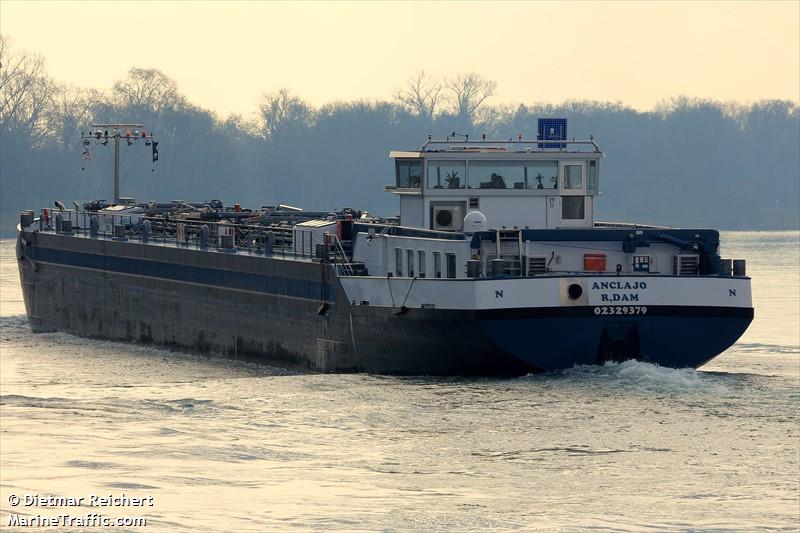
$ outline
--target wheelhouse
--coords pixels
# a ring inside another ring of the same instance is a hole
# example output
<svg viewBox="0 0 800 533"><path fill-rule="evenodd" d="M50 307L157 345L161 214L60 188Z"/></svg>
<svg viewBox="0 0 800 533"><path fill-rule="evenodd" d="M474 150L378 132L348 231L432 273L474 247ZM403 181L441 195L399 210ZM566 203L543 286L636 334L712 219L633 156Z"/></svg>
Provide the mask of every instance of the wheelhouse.
<svg viewBox="0 0 800 533"><path fill-rule="evenodd" d="M599 166L604 154L592 138L584 141L526 141L521 139L500 142L480 141L429 141L418 151L391 151L390 156L395 162L395 184L385 188L400 197L400 222L403 226L455 232L464 231L463 221L467 214L477 211L485 216L490 227L529 229L590 228L594 226L594 201L599 189Z"/></svg>

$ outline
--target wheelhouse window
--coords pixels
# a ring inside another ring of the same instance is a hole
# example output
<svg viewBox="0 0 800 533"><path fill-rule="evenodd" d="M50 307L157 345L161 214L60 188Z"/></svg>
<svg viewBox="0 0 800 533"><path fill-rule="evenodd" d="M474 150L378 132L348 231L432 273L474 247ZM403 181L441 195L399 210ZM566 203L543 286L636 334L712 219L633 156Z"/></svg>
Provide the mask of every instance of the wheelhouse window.
<svg viewBox="0 0 800 533"><path fill-rule="evenodd" d="M407 263L408 277L415 277L415 255L413 250L407 250Z"/></svg>
<svg viewBox="0 0 800 533"><path fill-rule="evenodd" d="M426 277L426 256L425 251L419 249L417 253L418 257L418 275L421 279Z"/></svg>
<svg viewBox="0 0 800 533"><path fill-rule="evenodd" d="M531 189L558 189L558 161L535 161L533 162L527 162L525 167L526 177L526 188Z"/></svg>
<svg viewBox="0 0 800 533"><path fill-rule="evenodd" d="M584 196L561 196L562 204L562 219L567 220L581 220L585 218L585 205Z"/></svg>
<svg viewBox="0 0 800 533"><path fill-rule="evenodd" d="M565 189L581 189L583 186L583 165L564 165L565 173Z"/></svg>
<svg viewBox="0 0 800 533"><path fill-rule="evenodd" d="M421 166L421 160L396 160L396 184L397 188L418 188L421 186L422 164Z"/></svg>
<svg viewBox="0 0 800 533"><path fill-rule="evenodd" d="M470 161L469 172L469 188L486 189L526 189L525 168L524 162L508 161Z"/></svg>
<svg viewBox="0 0 800 533"><path fill-rule="evenodd" d="M441 252L433 252L434 268L434 274L435 278L442 278L442 271Z"/></svg>
<svg viewBox="0 0 800 533"><path fill-rule="evenodd" d="M429 161L427 169L427 185L429 189L464 189L466 184L466 161Z"/></svg>
<svg viewBox="0 0 800 533"><path fill-rule="evenodd" d="M456 254L452 253L447 253L446 256L447 278L456 278Z"/></svg>
<svg viewBox="0 0 800 533"><path fill-rule="evenodd" d="M399 248L395 248L395 275L399 277L403 276L403 250Z"/></svg>
<svg viewBox="0 0 800 533"><path fill-rule="evenodd" d="M588 162L587 183L587 191L592 193L597 191L597 161L592 160Z"/></svg>

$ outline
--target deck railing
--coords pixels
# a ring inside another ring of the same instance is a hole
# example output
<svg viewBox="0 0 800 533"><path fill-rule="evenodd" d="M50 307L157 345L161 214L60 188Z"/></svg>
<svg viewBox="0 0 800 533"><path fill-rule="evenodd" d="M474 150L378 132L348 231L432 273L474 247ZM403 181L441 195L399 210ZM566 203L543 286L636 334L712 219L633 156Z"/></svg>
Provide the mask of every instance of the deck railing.
<svg viewBox="0 0 800 533"><path fill-rule="evenodd" d="M37 230L84 237L124 241L129 240L201 250L217 250L226 252L275 257L317 259L333 263L343 275L353 275L353 266L338 235L327 233L322 241L314 238L314 230L284 224L266 225L197 220L176 219L135 214L110 214L66 209L62 211L49 210L47 219L41 216L33 220L33 227ZM315 244L327 244L322 254L316 249ZM93 229L93 216L96 221Z"/></svg>

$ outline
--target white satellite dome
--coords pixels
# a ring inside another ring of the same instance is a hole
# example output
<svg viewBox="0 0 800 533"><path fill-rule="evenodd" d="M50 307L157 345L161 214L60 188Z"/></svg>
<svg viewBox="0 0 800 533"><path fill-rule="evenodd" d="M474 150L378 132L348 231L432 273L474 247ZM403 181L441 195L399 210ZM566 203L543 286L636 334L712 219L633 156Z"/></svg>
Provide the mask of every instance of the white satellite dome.
<svg viewBox="0 0 800 533"><path fill-rule="evenodd" d="M470 211L464 218L463 225L465 234L472 234L476 232L487 230L487 220L485 215L479 211Z"/></svg>

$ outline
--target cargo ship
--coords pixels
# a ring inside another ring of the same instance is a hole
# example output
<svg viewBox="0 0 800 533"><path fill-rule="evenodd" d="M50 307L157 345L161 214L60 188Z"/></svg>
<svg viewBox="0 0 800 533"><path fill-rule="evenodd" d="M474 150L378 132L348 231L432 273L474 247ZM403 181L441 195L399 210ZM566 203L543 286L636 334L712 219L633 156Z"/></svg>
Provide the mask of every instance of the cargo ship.
<svg viewBox="0 0 800 533"><path fill-rule="evenodd" d="M399 197L399 217L381 218L352 208L316 213L280 204L251 210L218 202L140 202L119 197L118 166L114 202L100 201L21 212L16 254L28 319L33 332L62 331L85 337L157 344L201 353L253 358L272 364L298 365L314 371L425 375L516 375L633 359L670 367L700 367L735 343L752 321L751 282L743 259L720 258L718 231L595 221L595 206L604 154L595 139L567 140L565 120L540 120L537 139L477 140L453 136L426 142L417 150L389 152L396 176L386 191ZM118 129L111 129L118 146Z"/></svg>

